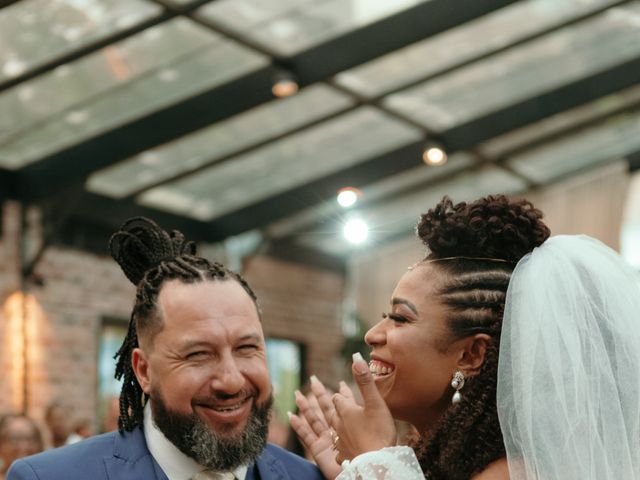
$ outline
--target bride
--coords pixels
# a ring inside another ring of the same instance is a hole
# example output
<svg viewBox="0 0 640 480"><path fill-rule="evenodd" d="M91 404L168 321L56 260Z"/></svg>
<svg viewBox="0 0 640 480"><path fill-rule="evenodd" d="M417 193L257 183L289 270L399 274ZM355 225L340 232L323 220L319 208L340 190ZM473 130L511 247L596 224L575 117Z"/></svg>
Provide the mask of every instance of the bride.
<svg viewBox="0 0 640 480"><path fill-rule="evenodd" d="M430 253L401 278L391 298L390 310L364 337L372 348L369 366L356 354L352 370L364 402L359 406L345 383L331 398L318 381L312 381L313 401L297 395L299 414L290 416L292 426L327 478L373 480L449 479L604 480L640 478L640 276L602 243L584 236L559 236L548 239L549 231L541 220L542 214L526 201L512 201L503 196L490 196L468 204L453 204L447 197L422 217L417 231ZM408 421L419 434L410 446L396 446L395 419Z"/></svg>

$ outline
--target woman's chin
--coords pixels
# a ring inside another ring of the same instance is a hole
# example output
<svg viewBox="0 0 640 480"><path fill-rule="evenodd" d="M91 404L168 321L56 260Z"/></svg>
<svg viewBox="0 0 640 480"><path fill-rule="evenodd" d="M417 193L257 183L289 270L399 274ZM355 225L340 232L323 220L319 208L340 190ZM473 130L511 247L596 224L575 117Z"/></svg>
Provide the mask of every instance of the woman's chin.
<svg viewBox="0 0 640 480"><path fill-rule="evenodd" d="M381 395L385 400L388 404L388 399L392 392L395 379L395 372L382 376L374 376L375 383L378 390Z"/></svg>

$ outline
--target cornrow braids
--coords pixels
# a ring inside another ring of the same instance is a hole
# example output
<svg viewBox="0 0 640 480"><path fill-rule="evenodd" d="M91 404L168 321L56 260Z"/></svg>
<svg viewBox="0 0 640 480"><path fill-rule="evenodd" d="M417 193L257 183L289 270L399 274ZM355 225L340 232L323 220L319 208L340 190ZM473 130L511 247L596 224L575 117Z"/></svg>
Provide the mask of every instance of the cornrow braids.
<svg viewBox="0 0 640 480"><path fill-rule="evenodd" d="M139 346L139 335L147 335L151 340L162 329L162 320L157 310L157 301L160 290L166 281L177 280L188 284L212 280L221 281L233 280L238 282L254 302L260 316L256 296L246 281L238 274L229 270L219 263L209 261L202 257L197 256L194 242L186 242L184 236L178 231L166 232L151 220L141 217L136 217L126 221L118 231L112 235L109 245L111 254L128 278L136 287L136 296L127 334L115 357L116 363L115 378L123 381L120 397L118 427L121 432L130 431L143 424L143 409L147 398L137 380L131 362L133 350Z"/></svg>
<svg viewBox="0 0 640 480"><path fill-rule="evenodd" d="M453 204L447 196L433 209L423 216L417 232L430 251L425 259L442 274L435 290L439 300L448 307L447 319L450 335L455 340L483 332L493 338L485 353L485 360L478 374L466 380L461 402L447 410L434 432L423 435L413 444L426 479L466 480L483 470L492 462L506 455L497 413L496 396L499 343L507 289L513 269L520 258L549 237L549 228L541 221L542 213L525 200L513 201L504 196L489 196L470 203Z"/></svg>

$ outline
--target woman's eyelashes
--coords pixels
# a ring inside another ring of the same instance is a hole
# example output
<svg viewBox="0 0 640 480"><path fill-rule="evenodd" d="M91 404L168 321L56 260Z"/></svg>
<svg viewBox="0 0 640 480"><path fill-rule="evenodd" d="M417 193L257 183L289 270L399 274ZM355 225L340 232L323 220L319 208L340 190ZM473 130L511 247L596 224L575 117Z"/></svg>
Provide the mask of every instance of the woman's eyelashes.
<svg viewBox="0 0 640 480"><path fill-rule="evenodd" d="M409 321L407 318L402 315L394 313L389 313L383 312L382 317L384 318L388 318L393 321L397 323L408 323Z"/></svg>

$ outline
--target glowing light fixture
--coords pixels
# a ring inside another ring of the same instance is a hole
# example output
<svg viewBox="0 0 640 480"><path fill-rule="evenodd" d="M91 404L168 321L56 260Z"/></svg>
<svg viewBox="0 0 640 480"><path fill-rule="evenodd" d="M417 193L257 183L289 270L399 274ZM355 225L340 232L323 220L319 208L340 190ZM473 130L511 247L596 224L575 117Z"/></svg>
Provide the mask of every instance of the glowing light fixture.
<svg viewBox="0 0 640 480"><path fill-rule="evenodd" d="M274 78L272 88L272 92L275 97L282 98L290 96L295 94L299 91L299 86L293 75L284 71L277 74Z"/></svg>
<svg viewBox="0 0 640 480"><path fill-rule="evenodd" d="M43 356L41 339L39 331L45 318L42 309L33 295L26 295L19 290L10 295L1 307L5 324L5 335L0 347L0 351L7 351L7 357L11 362L8 370L10 381L7 385L10 389L7 396L11 395L11 401L14 411L26 411L31 401L33 378L42 375Z"/></svg>
<svg viewBox="0 0 640 480"><path fill-rule="evenodd" d="M438 143L430 142L425 147L423 154L423 160L425 164L435 166L439 165L443 165L447 160L447 154L442 145Z"/></svg>
<svg viewBox="0 0 640 480"><path fill-rule="evenodd" d="M344 226L343 233L346 240L351 243L356 245L361 244L366 241L368 237L369 231L368 225L362 219L356 218L348 220Z"/></svg>
<svg viewBox="0 0 640 480"><path fill-rule="evenodd" d="M337 197L337 201L340 206L344 208L348 208L354 205L362 194L361 190L351 187L346 187L339 190Z"/></svg>

